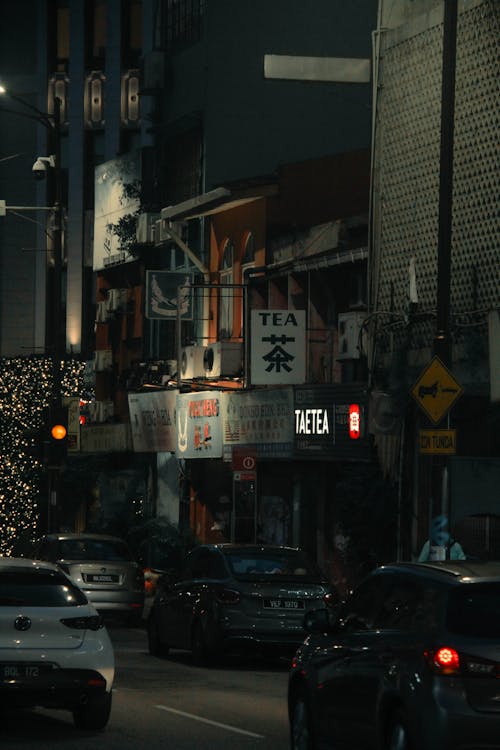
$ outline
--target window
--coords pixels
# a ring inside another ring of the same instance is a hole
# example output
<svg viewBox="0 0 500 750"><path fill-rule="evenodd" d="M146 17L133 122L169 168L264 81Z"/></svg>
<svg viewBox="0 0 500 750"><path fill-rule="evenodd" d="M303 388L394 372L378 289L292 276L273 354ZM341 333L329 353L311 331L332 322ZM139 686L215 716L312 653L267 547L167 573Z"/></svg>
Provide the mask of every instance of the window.
<svg viewBox="0 0 500 750"><path fill-rule="evenodd" d="M167 0L166 13L166 49L169 51L174 51L194 43L200 39L202 27L202 19L204 7L204 0Z"/></svg>
<svg viewBox="0 0 500 750"><path fill-rule="evenodd" d="M496 583L474 584L470 583L455 587L450 593L447 614L447 629L451 632L469 636L492 638L498 639L500 635L500 584Z"/></svg>
<svg viewBox="0 0 500 750"><path fill-rule="evenodd" d="M0 574L0 606L63 607L68 607L86 604L87 600L82 591L71 583L63 574L55 571L41 570L28 571L14 570L8 570Z"/></svg>
<svg viewBox="0 0 500 750"><path fill-rule="evenodd" d="M233 329L233 289L230 287L224 287L224 284L233 284L234 245L231 240L227 239L223 247L221 270L219 274L220 283L221 287L219 291L219 339L227 339L232 337Z"/></svg>
<svg viewBox="0 0 500 750"><path fill-rule="evenodd" d="M341 611L339 618L343 628L349 632L358 631L370 630L374 628L382 602L383 594L385 590L385 580L381 575L371 577L361 584L347 601Z"/></svg>

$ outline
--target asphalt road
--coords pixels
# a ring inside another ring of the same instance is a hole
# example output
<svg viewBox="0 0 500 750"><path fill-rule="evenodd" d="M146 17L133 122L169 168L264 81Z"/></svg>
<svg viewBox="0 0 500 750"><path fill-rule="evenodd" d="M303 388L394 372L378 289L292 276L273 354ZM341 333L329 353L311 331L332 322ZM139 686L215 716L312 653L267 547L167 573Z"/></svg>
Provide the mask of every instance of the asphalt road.
<svg viewBox="0 0 500 750"><path fill-rule="evenodd" d="M112 714L107 729L101 733L87 733L74 729L70 713L38 709L33 711L13 712L3 715L0 748L23 750L114 750L188 750L287 750L289 746L286 707L287 663L279 660L273 661L254 658L226 658L218 666L209 669L193 667L189 653L175 652L168 658L151 657L147 652L146 637L144 630L110 626L110 634L115 645L116 673Z"/></svg>

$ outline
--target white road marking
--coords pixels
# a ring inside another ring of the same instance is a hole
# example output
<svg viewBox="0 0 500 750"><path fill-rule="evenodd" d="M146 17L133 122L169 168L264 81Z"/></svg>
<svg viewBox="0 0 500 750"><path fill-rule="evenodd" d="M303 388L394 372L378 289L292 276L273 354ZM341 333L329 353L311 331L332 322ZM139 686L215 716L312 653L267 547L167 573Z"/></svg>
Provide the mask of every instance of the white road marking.
<svg viewBox="0 0 500 750"><path fill-rule="evenodd" d="M158 709L208 724L244 735L260 739L264 739L263 735L258 734L232 726L211 720L163 705L155 705L154 707Z"/></svg>

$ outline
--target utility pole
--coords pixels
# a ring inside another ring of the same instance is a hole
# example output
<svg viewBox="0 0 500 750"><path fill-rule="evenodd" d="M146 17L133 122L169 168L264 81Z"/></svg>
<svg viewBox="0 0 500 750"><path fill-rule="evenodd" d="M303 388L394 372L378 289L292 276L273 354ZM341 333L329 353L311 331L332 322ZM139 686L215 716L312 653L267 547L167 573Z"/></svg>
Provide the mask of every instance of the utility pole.
<svg viewBox="0 0 500 750"><path fill-rule="evenodd" d="M452 356L450 321L451 254L452 246L452 214L453 168L455 89L457 18L458 13L457 0L444 0L441 117L440 163L438 236L437 259L437 321L434 342L434 353L448 369L452 368ZM433 456L432 491L434 506L431 510L431 534L436 525L433 520L440 515L441 521L449 525L449 514L450 508L448 460L446 456ZM449 559L450 549L450 540L448 536L445 554Z"/></svg>

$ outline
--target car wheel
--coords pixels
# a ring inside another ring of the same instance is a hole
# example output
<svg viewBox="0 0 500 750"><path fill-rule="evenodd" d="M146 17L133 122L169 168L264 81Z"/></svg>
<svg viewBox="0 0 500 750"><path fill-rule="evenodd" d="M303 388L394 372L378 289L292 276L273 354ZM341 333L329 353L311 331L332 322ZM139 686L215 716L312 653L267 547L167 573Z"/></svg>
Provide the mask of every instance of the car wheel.
<svg viewBox="0 0 500 750"><path fill-rule="evenodd" d="M193 662L196 666L210 666L213 662L214 656L207 646L202 626L199 621L194 624L193 628L191 646Z"/></svg>
<svg viewBox="0 0 500 750"><path fill-rule="evenodd" d="M290 730L290 744L291 750L315 750L316 746L310 708L305 694L301 691L296 696L291 709Z"/></svg>
<svg viewBox="0 0 500 750"><path fill-rule="evenodd" d="M167 656L169 651L168 645L162 643L159 636L157 623L154 618L150 616L147 623L147 631L148 649L150 654L156 656Z"/></svg>
<svg viewBox="0 0 500 750"><path fill-rule="evenodd" d="M97 697L93 697L89 698L88 702L80 706L73 711L73 718L75 727L79 729L90 730L100 730L104 729L108 722L111 710L112 702L112 696L111 691Z"/></svg>
<svg viewBox="0 0 500 750"><path fill-rule="evenodd" d="M397 711L392 717L390 722L385 745L385 750L412 750L413 746L410 740L406 721L402 711Z"/></svg>

